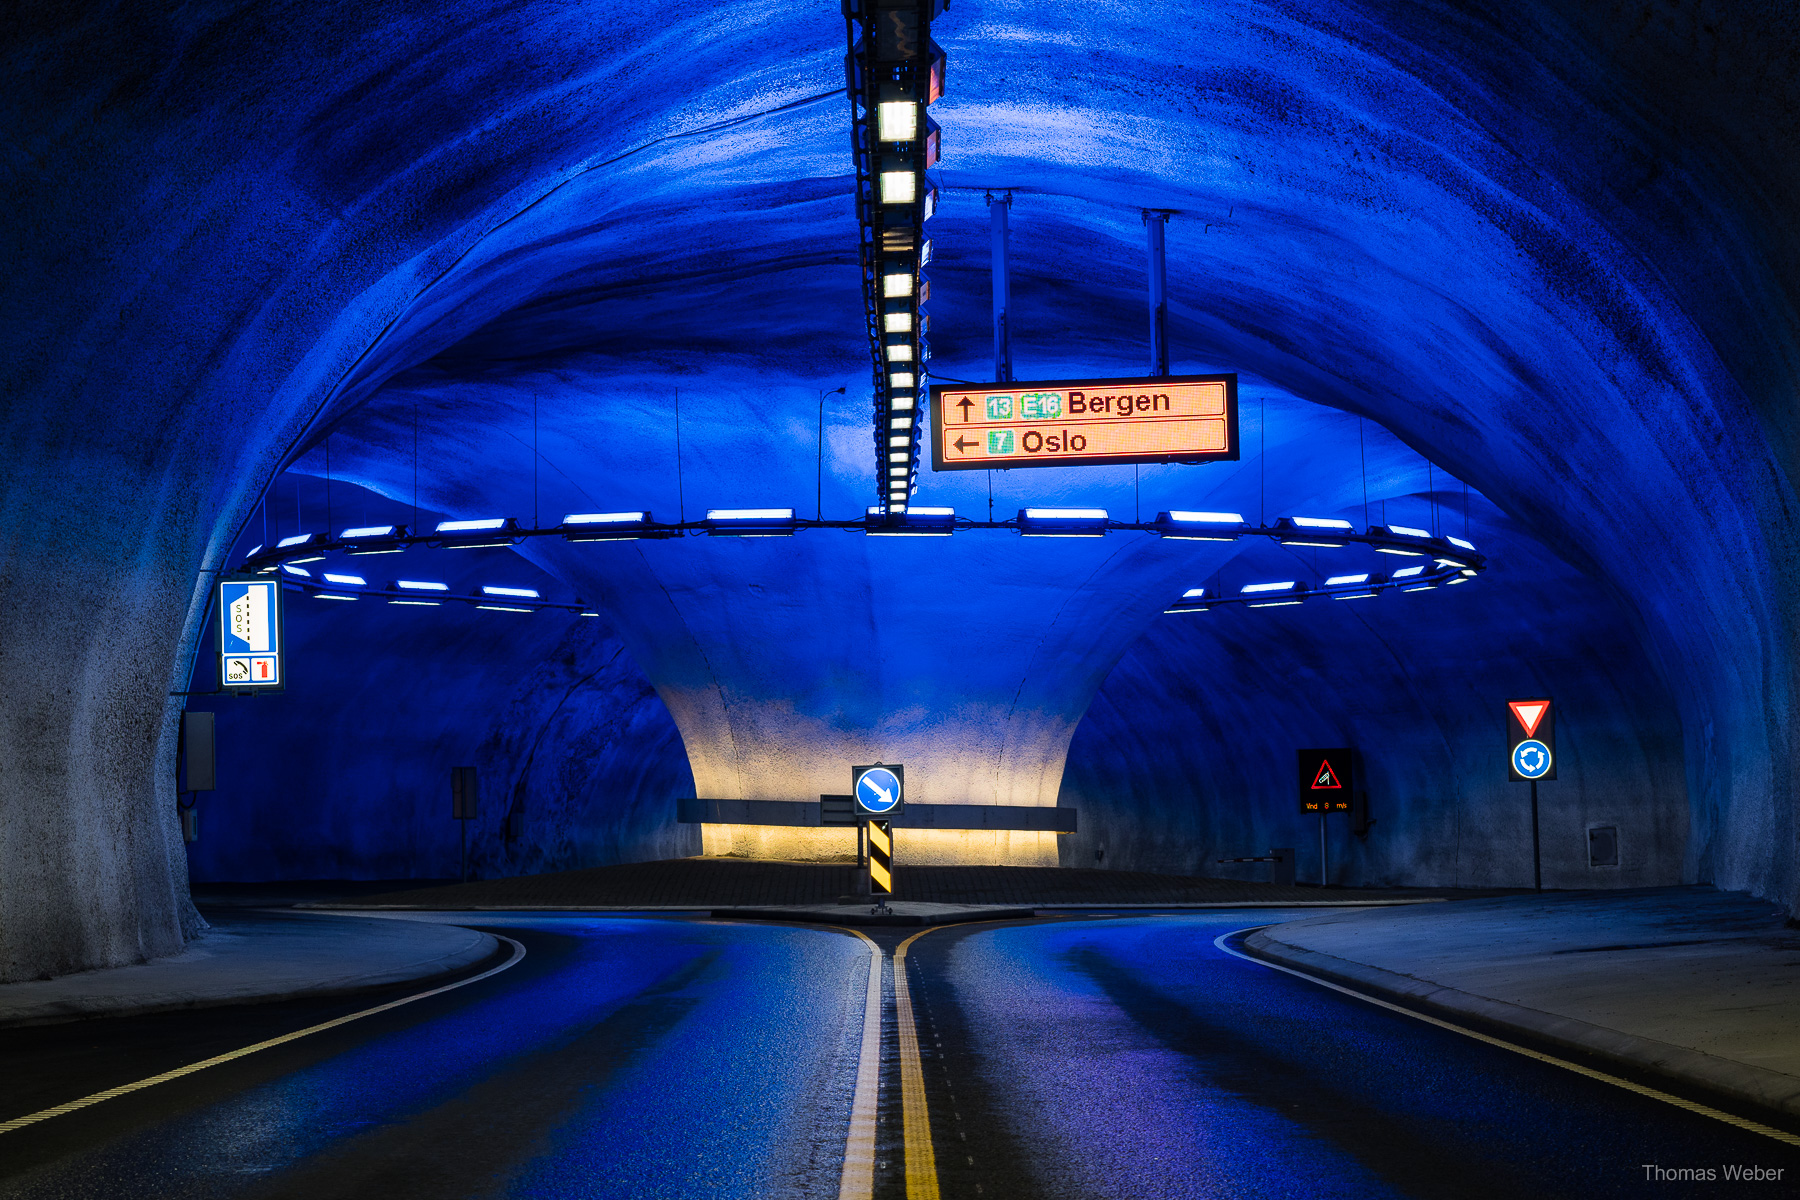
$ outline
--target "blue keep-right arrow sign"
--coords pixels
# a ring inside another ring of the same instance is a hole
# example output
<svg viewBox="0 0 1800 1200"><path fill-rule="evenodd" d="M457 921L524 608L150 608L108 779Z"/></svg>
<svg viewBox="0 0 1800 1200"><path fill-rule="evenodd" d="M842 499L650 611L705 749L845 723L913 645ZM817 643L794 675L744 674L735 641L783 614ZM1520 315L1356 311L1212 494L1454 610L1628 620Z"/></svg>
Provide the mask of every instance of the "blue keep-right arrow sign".
<svg viewBox="0 0 1800 1200"><path fill-rule="evenodd" d="M902 805L904 798L901 768L881 765L853 768L853 791L858 809L865 815L880 817L890 815Z"/></svg>

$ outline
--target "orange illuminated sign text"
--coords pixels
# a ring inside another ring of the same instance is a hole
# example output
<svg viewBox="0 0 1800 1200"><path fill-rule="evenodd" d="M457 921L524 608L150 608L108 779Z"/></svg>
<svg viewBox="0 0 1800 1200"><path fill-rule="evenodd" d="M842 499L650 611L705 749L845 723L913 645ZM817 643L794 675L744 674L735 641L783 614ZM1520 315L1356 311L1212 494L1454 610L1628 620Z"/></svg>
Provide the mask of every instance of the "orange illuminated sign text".
<svg viewBox="0 0 1800 1200"><path fill-rule="evenodd" d="M1135 463L1195 462L1238 459L1236 374L1143 379L1048 381L987 385L935 385L931 388L935 470Z"/></svg>

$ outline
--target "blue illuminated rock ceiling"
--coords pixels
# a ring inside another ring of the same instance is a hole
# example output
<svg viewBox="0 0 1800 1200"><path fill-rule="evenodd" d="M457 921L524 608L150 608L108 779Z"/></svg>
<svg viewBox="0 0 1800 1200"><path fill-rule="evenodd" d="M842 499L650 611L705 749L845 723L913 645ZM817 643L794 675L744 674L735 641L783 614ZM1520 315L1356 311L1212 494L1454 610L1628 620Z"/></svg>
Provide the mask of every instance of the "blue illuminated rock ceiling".
<svg viewBox="0 0 1800 1200"><path fill-rule="evenodd" d="M1243 371L1247 435L1268 404L1268 456L1222 467L1017 472L994 479L998 514L1029 501L1362 517L1356 415L1368 418L1370 498L1458 523L1466 479L1476 540L1502 567L1469 587L1354 606L1161 618L1160 606L1186 586L1282 566L1127 534L1090 542L1028 542L996 532L904 545L821 531L788 541L520 548L547 579L605 610L591 634L536 625L528 641L436 625L411 654L470 660L431 718L416 695L371 713L394 745L431 745L435 727L486 737L516 701L521 724L615 637L636 670L570 704L657 764L636 784L563 792L565 821L599 831L566 856L493 858L496 871L664 846L635 812L682 785L645 685L665 704L702 794L791 798L842 788L842 765L872 753L918 765L919 799L1081 806L1088 833L988 848L998 858L1104 863L1193 867L1246 841L1302 836L1274 782L1298 741L1353 736L1393 805L1346 868L1358 879L1522 882L1518 824L1490 785L1499 700L1521 688L1562 697L1571 773L1549 786L1559 883L1602 881L1568 854L1582 821L1617 821L1643 853L1624 882L1698 878L1795 903L1792 533L1795 135L1792 31L1747 11L1663 6L1571 16L1553 4L1060 6L959 1L936 25L951 62L930 306L935 370L973 380L988 370L985 190L1013 191L1015 356L1022 377L1135 374L1145 365L1141 208L1167 208L1175 369ZM7 976L129 959L179 944L183 896L170 774L174 704L204 619L205 571L222 567L278 472L335 475L410 504L416 412L421 503L452 516L762 504L812 508L818 388L851 387L827 412L823 508L849 516L873 499L838 13L831 6L531 4L374 9L325 3L275 15L254 6L29 14L6 37L10 141L7 436L0 740L0 942ZM286 796L239 797L293 818L212 822L267 844L205 847L248 873L373 870L390 844L332 858L327 816ZM373 604L329 616L345 648L309 632L312 667L354 681L394 615ZM316 721L254 719L272 756L331 763ZM925 475L919 499L984 513L986 477ZM673 463L675 393L681 393L681 487Z"/></svg>

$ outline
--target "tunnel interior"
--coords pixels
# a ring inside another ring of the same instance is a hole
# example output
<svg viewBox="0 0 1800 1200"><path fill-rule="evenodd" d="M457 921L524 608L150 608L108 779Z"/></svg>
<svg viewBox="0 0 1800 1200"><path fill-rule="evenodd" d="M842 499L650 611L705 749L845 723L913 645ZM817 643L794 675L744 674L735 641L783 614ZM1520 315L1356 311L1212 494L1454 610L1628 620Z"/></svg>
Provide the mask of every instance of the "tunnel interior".
<svg viewBox="0 0 1800 1200"><path fill-rule="evenodd" d="M446 769L478 764L485 804L470 833L478 873L507 874L706 853L821 861L852 852L847 833L676 824L677 796L799 800L846 789L851 762L905 762L914 801L1076 807L1077 834L901 832L908 861L1245 874L1217 859L1319 841L1293 799L1296 747L1353 745L1375 825L1330 828L1332 883L1519 887L1532 872L1525 789L1504 776L1506 697L1555 696L1561 772L1541 789L1545 884L1579 889L1702 881L1796 904L1791 554L1794 200L1792 46L1723 9L1654 3L1632 17L1552 6L1192 4L1157 11L958 0L932 26L949 62L928 305L934 377L990 379L988 204L1011 196L1014 371L1021 380L1141 376L1147 365L1143 210L1165 210L1174 371L1239 373L1242 457L1229 463L923 474L916 502L1005 517L1029 505L1094 505L1125 521L1177 508L1413 525L1473 541L1490 566L1467 586L1268 610L1163 611L1185 590L1383 568L1364 551L963 531L947 539L877 539L856 532L430 551L336 563L368 576L531 587L597 616L288 598L292 683L273 698L208 697L213 579L274 538L346 525L641 509L690 520L712 507L775 506L851 520L876 500L838 12L829 6L464 4L428 17L324 3L269 24L252 6L216 5L201 22L140 6L19 30L10 51L21 94L8 330L18 370L5 558L14 605L0 671L21 703L7 708L0 930L8 979L167 953L193 925L186 880L443 877L457 864ZM190 847L176 825L175 732L181 708L220 712L221 778ZM1592 827L1617 830L1618 865L1590 865Z"/></svg>

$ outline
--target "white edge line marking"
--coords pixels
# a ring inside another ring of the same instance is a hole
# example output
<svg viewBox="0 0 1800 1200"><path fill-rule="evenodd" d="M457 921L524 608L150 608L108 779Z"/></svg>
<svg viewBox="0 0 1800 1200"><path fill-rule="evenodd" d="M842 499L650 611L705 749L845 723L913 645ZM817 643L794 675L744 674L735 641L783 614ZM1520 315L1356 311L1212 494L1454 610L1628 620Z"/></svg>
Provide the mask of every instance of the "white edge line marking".
<svg viewBox="0 0 1800 1200"><path fill-rule="evenodd" d="M132 1093L270 1048L484 980L514 966L526 956L525 946L510 937L494 934L498 940L510 944L513 952L508 960L472 977L398 999L165 1072L161 1074L92 1094L85 1097L0 1123L1 1135L114 1098Z"/></svg>
<svg viewBox="0 0 1800 1200"><path fill-rule="evenodd" d="M1285 973L1373 1005L1517 1054L1567 1070L1788 1144L1800 1146L1800 1137L1741 1117L1513 1043L1389 1002L1290 967L1266 961L1230 948L1224 944L1227 939L1270 927L1265 925L1248 927L1224 934L1214 940L1215 947L1227 954L1269 969Z"/></svg>
<svg viewBox="0 0 1800 1200"><path fill-rule="evenodd" d="M883 1002L883 957L878 944L858 930L839 927L863 940L869 946L870 958L860 1053L838 1200L869 1200L873 1193Z"/></svg>

